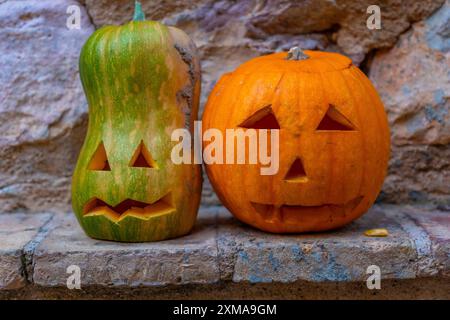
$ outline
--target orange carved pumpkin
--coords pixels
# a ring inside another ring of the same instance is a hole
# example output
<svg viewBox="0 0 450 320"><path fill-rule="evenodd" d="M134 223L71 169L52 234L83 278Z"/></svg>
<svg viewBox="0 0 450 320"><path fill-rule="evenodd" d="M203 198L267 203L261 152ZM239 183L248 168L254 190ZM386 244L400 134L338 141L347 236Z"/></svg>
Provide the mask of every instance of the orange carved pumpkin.
<svg viewBox="0 0 450 320"><path fill-rule="evenodd" d="M389 132L386 114L379 96L369 80L347 57L334 53L314 51L301 52L295 48L288 53L277 53L252 59L240 66L233 72L223 75L209 97L203 117L203 131L214 127L224 134L226 129L279 129L279 171L273 175L261 175L260 164L212 164L206 166L208 176L216 192L223 203L239 220L265 231L281 233L292 233L327 230L343 226L366 212L375 200L380 190L386 173L390 147ZM204 148L210 143L204 141Z"/></svg>

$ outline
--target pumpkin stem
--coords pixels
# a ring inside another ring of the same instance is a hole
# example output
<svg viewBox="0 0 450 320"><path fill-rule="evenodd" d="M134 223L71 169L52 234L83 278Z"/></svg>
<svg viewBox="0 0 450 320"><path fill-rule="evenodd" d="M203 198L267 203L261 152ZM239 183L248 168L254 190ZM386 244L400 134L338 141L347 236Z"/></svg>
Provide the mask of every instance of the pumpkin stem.
<svg viewBox="0 0 450 320"><path fill-rule="evenodd" d="M135 1L135 9L133 19L133 21L145 21L145 16L143 10L142 12L142 7L140 2L139 1Z"/></svg>
<svg viewBox="0 0 450 320"><path fill-rule="evenodd" d="M286 60L304 60L309 58L309 56L304 53L299 47L294 47L289 50L287 55Z"/></svg>

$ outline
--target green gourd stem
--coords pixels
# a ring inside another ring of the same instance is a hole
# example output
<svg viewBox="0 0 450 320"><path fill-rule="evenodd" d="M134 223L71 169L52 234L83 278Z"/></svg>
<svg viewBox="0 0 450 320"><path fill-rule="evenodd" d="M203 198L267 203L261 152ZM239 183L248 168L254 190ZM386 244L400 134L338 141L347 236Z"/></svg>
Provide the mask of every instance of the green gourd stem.
<svg viewBox="0 0 450 320"><path fill-rule="evenodd" d="M305 60L309 58L309 56L304 53L299 47L292 47L288 52L286 59L287 60L292 60L296 61L301 60Z"/></svg>
<svg viewBox="0 0 450 320"><path fill-rule="evenodd" d="M140 2L139 1L135 1L135 9L133 19L133 21L145 21L145 15L143 11L142 12L142 7Z"/></svg>

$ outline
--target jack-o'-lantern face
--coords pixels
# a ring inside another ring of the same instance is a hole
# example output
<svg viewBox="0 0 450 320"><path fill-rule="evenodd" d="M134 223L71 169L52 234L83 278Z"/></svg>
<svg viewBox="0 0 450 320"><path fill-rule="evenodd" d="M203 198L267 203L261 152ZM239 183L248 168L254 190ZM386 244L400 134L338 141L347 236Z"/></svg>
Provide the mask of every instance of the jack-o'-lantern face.
<svg viewBox="0 0 450 320"><path fill-rule="evenodd" d="M93 238L128 242L155 241L183 235L191 230L195 222L201 194L201 166L193 164L175 165L171 159L172 148L176 143L171 140L171 133L176 129L186 127L192 131L194 121L197 117L200 80L199 63L192 43L186 35L179 30L151 21L134 21L122 26L108 26L98 30L91 36L83 48L80 59L80 75L89 105L89 127L72 180L72 205L79 222L87 234Z"/></svg>
<svg viewBox="0 0 450 320"><path fill-rule="evenodd" d="M374 201L381 187L386 172L389 150L389 132L383 106L370 82L358 68L352 65L349 59L337 54L306 51L309 59L301 61L288 61L284 52L254 59L244 64L232 73L223 76L210 95L203 118L203 129L216 128L224 132L228 128L279 129L279 171L273 175L260 175L261 165L244 164L207 164L207 173L215 190L225 205L238 219L264 230L274 232L298 232L326 230L341 226L363 214Z"/></svg>
<svg viewBox="0 0 450 320"><path fill-rule="evenodd" d="M176 212L176 208L173 203L172 195L171 191L164 192L165 189L172 189L167 187L162 189L158 188L152 188L157 192L150 201L142 201L132 200L137 197L130 192L130 195L134 198L128 198L124 196L120 197L120 202L112 205L98 197L92 197L83 205L83 219L102 216L114 222L119 223L127 219L138 219L145 221L157 216L159 217L168 216ZM119 167L116 170L120 176L125 171L125 176L131 180L135 177L134 187L137 191L146 190L148 194L153 193L148 189L151 185L150 181L158 181L157 177L159 168L142 139L136 147L134 153L127 164L126 159L116 159L115 166ZM103 142L101 142L98 146L88 164L88 175L100 177L106 183L115 184L109 177L114 177ZM116 155L122 155L127 153L121 152L117 152ZM115 187L120 189L120 185Z"/></svg>

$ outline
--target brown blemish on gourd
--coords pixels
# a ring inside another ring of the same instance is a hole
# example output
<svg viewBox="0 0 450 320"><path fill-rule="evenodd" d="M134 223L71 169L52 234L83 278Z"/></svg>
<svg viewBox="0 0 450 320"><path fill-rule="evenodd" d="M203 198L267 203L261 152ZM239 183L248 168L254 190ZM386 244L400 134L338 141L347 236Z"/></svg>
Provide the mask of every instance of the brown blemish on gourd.
<svg viewBox="0 0 450 320"><path fill-rule="evenodd" d="M198 78L195 71L195 66L192 55L186 50L182 47L176 44L174 46L183 61L188 67L189 83L187 84L181 89L176 93L177 103L182 106L182 110L185 115L185 127L190 131L191 116L193 105L193 97L195 93L195 88L196 82Z"/></svg>

